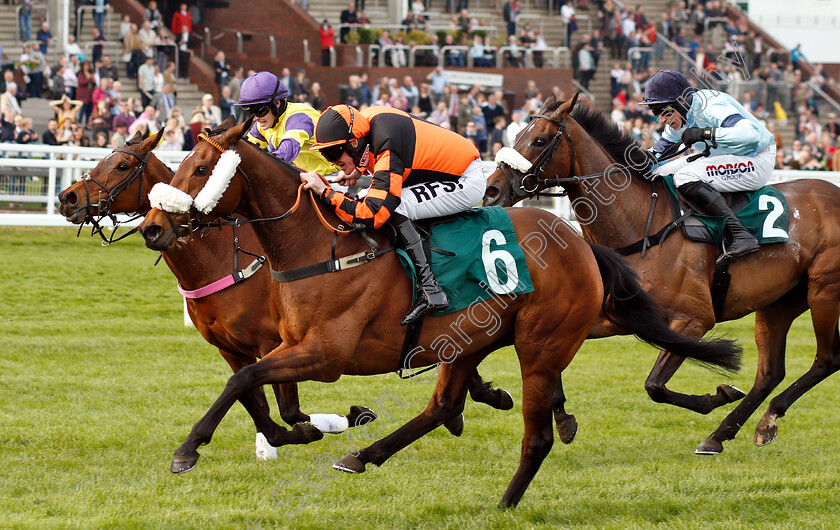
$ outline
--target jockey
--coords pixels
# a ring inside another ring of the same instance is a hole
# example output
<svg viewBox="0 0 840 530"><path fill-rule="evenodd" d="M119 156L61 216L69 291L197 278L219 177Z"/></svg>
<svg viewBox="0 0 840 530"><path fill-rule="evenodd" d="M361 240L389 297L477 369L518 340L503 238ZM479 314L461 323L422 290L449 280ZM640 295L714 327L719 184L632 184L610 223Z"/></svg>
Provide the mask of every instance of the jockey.
<svg viewBox="0 0 840 530"><path fill-rule="evenodd" d="M364 198L354 199L328 188L316 172L300 174L305 187L320 194L321 199L334 207L337 214L343 221L377 228L388 222L398 231L400 241L415 265L422 295L401 324L406 325L427 312L447 308L448 300L432 272L420 237L410 220L450 215L469 209L480 201L487 186L478 151L472 142L457 134L392 108L373 107L360 111L347 105L329 107L321 116L316 127L316 143L311 149L321 150L327 160L342 167L337 178L341 184L354 185L363 170L373 174L372 183Z"/></svg>
<svg viewBox="0 0 840 530"><path fill-rule="evenodd" d="M276 157L293 164L307 171L315 171L322 174L330 174L338 171L337 167L327 162L320 153L308 150L313 143L314 125L320 113L306 103L291 103L286 100L289 94L287 87L271 72L263 71L255 74L246 79L241 86L239 103L234 103L256 118L247 139Z"/></svg>
<svg viewBox="0 0 840 530"><path fill-rule="evenodd" d="M661 164L656 170L657 175L673 175L675 185L680 192L701 214L724 217L727 242L724 247L724 253L718 261L733 259L758 250L760 244L741 224L719 192L750 191L759 189L767 183L774 167L776 150L773 136L757 119L730 95L718 91L693 89L680 71L662 70L652 76L647 83L642 104L649 105L652 112L666 126L661 138L652 149L657 158L682 141L687 146L711 147L709 156L688 163L686 156Z"/></svg>

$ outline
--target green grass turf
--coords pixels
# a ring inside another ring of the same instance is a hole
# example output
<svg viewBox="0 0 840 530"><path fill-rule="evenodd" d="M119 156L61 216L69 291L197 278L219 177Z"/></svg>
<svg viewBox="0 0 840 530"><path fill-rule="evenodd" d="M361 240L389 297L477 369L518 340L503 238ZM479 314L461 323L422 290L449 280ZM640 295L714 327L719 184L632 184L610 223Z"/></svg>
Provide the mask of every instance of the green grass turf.
<svg viewBox="0 0 840 530"><path fill-rule="evenodd" d="M540 527L649 528L840 528L839 377L830 378L799 400L780 423L779 440L764 448L753 447L752 434L765 403L719 457L697 457L692 451L734 405L703 415L650 402L642 386L657 352L627 337L587 342L564 374L568 411L576 415L582 429L570 447L557 441L517 510L500 511L495 508L518 464L522 428L519 368L511 348L495 353L480 368L481 374L512 393L517 406L511 411L496 411L468 401L464 435L456 439L440 428L361 476L335 475L326 466L344 444L363 443L390 432L425 408L432 386L397 379L394 375L343 378L335 384L302 383L301 396L305 412L345 412L351 404L378 405L381 419L359 433L331 436L307 446L283 446L276 461L258 462L253 455L253 423L239 404L232 407L193 472L177 477L168 471L171 455L223 388L230 371L216 351L182 323L182 303L171 274L136 237L104 249L91 237L75 238L73 229L0 228L0 308L0 528L246 528L258 519L260 528L529 528ZM749 390L757 365L750 318L719 326L718 331L740 340L745 349L744 370L730 379L687 364L676 374L671 389L703 394L725 381ZM785 388L811 365L815 346L808 317L798 319L789 337Z"/></svg>

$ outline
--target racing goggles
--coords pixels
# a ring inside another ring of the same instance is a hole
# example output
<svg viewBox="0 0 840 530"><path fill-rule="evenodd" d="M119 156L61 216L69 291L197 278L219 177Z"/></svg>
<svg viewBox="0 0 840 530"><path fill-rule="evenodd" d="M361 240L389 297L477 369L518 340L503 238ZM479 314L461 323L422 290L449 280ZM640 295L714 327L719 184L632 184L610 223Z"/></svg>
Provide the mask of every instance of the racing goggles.
<svg viewBox="0 0 840 530"><path fill-rule="evenodd" d="M347 146L346 142L341 144L324 147L321 151L322 154L327 161L332 164L336 164L341 157L345 152Z"/></svg>
<svg viewBox="0 0 840 530"><path fill-rule="evenodd" d="M250 114L258 118L264 117L271 109L271 104L259 104L257 105L243 106L243 109Z"/></svg>
<svg viewBox="0 0 840 530"><path fill-rule="evenodd" d="M671 114L677 111L671 103L663 103L665 104L650 105L649 107L654 116L658 117L664 114Z"/></svg>

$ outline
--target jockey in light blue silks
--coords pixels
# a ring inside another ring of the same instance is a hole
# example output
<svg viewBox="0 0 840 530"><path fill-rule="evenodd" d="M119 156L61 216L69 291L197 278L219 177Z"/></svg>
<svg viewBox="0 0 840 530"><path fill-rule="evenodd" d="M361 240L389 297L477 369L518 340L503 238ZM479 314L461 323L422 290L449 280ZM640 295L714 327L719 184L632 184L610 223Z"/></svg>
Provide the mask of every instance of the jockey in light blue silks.
<svg viewBox="0 0 840 530"><path fill-rule="evenodd" d="M651 150L658 157L680 142L705 149L707 143L711 147L709 156L689 162L685 156L663 164L657 168L656 175L674 175L674 185L699 213L726 218L726 239L723 258L736 258L759 249L759 243L742 225L719 192L758 190L766 184L774 167L776 150L773 135L748 111L728 94L712 90L699 90L692 88L680 71L662 70L649 78L641 104L648 105L655 116L666 126L661 138Z"/></svg>

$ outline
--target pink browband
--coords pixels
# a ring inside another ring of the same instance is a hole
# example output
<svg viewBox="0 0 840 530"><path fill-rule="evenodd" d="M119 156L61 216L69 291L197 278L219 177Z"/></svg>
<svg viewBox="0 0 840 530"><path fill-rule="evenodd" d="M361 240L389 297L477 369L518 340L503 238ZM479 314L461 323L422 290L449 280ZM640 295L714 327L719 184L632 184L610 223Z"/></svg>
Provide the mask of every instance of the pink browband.
<svg viewBox="0 0 840 530"><path fill-rule="evenodd" d="M265 260L265 257L259 257L252 262L248 267L198 289L190 291L184 290L178 283L178 292L186 298L195 299L205 297L218 292L230 286L245 280L250 277L262 267Z"/></svg>

